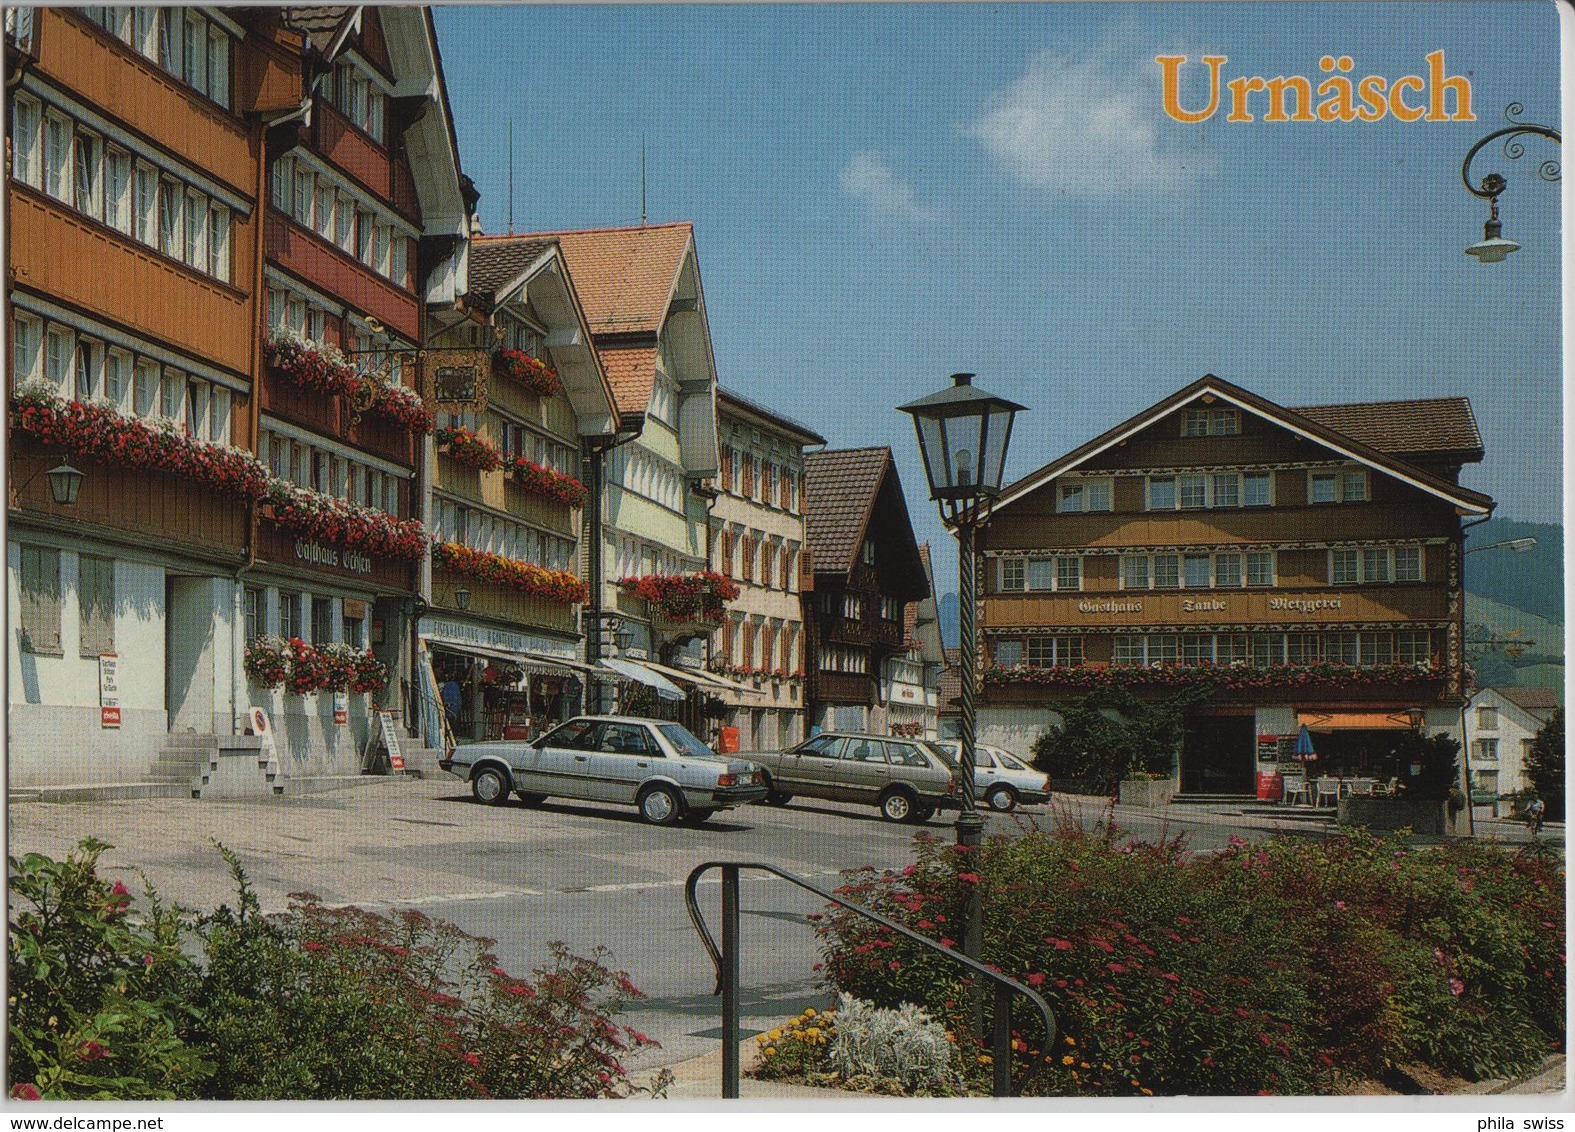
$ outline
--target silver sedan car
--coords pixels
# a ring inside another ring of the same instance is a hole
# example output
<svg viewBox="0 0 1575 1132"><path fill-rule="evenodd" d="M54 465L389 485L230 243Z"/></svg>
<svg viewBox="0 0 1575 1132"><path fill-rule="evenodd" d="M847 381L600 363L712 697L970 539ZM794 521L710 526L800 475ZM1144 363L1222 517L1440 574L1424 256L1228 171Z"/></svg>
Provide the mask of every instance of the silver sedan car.
<svg viewBox="0 0 1575 1132"><path fill-rule="evenodd" d="M484 804L503 805L512 791L527 805L538 805L549 796L635 805L644 821L659 825L704 821L720 810L740 806L764 797L767 791L760 768L751 762L721 757L679 723L626 716L586 716L574 718L534 741L484 743L457 747L438 764L443 769L470 782L474 797Z"/></svg>
<svg viewBox="0 0 1575 1132"><path fill-rule="evenodd" d="M992 809L1008 813L1020 804L1027 805L1047 803L1050 796L1049 778L1041 772L1032 769L1014 755L996 746L976 744L975 798L983 800ZM956 740L931 740L932 744L942 750L955 762L961 761L961 743Z"/></svg>

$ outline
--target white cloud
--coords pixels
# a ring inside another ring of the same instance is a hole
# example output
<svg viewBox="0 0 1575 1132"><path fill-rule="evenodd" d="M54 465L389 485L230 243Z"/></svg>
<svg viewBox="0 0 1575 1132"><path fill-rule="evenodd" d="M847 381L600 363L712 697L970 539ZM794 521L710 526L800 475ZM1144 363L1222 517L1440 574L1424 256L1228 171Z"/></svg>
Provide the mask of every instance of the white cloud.
<svg viewBox="0 0 1575 1132"><path fill-rule="evenodd" d="M916 223L929 223L938 218L935 211L916 202L912 188L892 171L882 154L874 149L855 152L838 173L839 183L844 192L865 202L876 215Z"/></svg>
<svg viewBox="0 0 1575 1132"><path fill-rule="evenodd" d="M1085 58L1048 50L1038 55L1024 74L991 97L984 113L963 127L1005 170L1028 184L1083 198L1096 198L1137 191L1167 193L1180 190L1196 178L1213 173L1213 160L1195 153L1161 150L1158 127L1162 118L1158 70L1151 50L1139 58L1118 59L1112 50Z"/></svg>

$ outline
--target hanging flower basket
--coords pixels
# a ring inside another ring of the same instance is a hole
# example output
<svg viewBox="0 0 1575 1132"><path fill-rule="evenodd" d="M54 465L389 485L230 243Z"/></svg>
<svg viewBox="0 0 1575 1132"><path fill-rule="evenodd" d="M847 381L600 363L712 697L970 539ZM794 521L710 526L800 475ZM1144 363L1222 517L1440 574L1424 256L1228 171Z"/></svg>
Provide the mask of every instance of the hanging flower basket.
<svg viewBox="0 0 1575 1132"><path fill-rule="evenodd" d="M1090 690L1106 688L1158 687L1173 688L1203 686L1222 691L1240 691L1254 689L1316 689L1367 686L1413 685L1441 681L1442 673L1425 664L1385 664L1364 666L1330 663L1247 666L1205 664L1144 666L1130 665L1055 667L991 667L984 672L986 685L1028 684Z"/></svg>
<svg viewBox="0 0 1575 1132"><path fill-rule="evenodd" d="M275 478L269 485L266 499L275 524L308 540L377 557L411 560L420 558L424 552L427 536L425 527L418 520L398 520L383 512L298 486Z"/></svg>
<svg viewBox="0 0 1575 1132"><path fill-rule="evenodd" d="M288 678L290 669L286 641L279 636L263 635L250 641L245 645L244 662L245 671L252 682L266 689L275 690L282 688Z"/></svg>
<svg viewBox="0 0 1575 1132"><path fill-rule="evenodd" d="M561 383L555 368L519 349L505 348L494 354L494 370L499 376L518 383L537 395L546 396L554 394L561 389Z"/></svg>
<svg viewBox="0 0 1575 1132"><path fill-rule="evenodd" d="M515 481L526 491L561 502L571 507L582 507L588 498L588 490L580 481L523 457L515 457L509 465L509 470Z"/></svg>
<svg viewBox="0 0 1575 1132"><path fill-rule="evenodd" d="M583 603L589 599L589 588L582 578L566 571L554 570L489 552L479 551L459 543L441 542L432 546L432 562L434 569L445 569L476 580L503 585L525 594L567 604Z"/></svg>
<svg viewBox="0 0 1575 1132"><path fill-rule="evenodd" d="M503 465L502 454L492 442L475 431L461 426L437 428L435 438L440 449L444 449L450 457L457 462L483 472L495 471Z"/></svg>
<svg viewBox="0 0 1575 1132"><path fill-rule="evenodd" d="M49 448L63 450L67 455L122 468L162 472L188 479L225 498L243 502L258 501L266 493L270 477L267 468L250 453L234 447L200 441L187 436L182 426L167 418L142 419L125 417L108 404L66 400L42 383L30 383L13 392L9 425L32 436Z"/></svg>
<svg viewBox="0 0 1575 1132"><path fill-rule="evenodd" d="M291 327L272 331L267 342L267 358L269 366L292 383L306 390L327 395L351 396L355 394L360 384L360 375L341 352L333 346L314 342Z"/></svg>
<svg viewBox="0 0 1575 1132"><path fill-rule="evenodd" d="M370 395L366 411L405 427L416 436L425 435L435 429L435 416L416 391L403 385L393 385L372 379L367 379Z"/></svg>
<svg viewBox="0 0 1575 1132"><path fill-rule="evenodd" d="M377 660L370 650L360 650L349 644L335 643L318 648L300 639L265 635L248 642L245 651L245 669L252 682L268 690L286 689L293 694L309 694L319 691L345 691L358 694L379 692L387 685L387 668Z"/></svg>
<svg viewBox="0 0 1575 1132"><path fill-rule="evenodd" d="M670 622L720 625L726 618L725 603L736 599L740 593L740 587L731 580L710 570L686 575L650 575L623 579L617 584L632 596L646 600L656 615Z"/></svg>

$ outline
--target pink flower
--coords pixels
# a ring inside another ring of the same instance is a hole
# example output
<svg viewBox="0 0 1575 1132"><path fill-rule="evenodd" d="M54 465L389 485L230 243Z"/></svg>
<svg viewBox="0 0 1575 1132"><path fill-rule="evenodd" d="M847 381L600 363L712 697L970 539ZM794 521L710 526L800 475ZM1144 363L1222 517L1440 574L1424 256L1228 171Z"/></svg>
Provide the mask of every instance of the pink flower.
<svg viewBox="0 0 1575 1132"><path fill-rule="evenodd" d="M1248 843L1242 838L1235 834L1231 834L1228 839L1229 846L1233 848L1239 848L1243 847Z"/></svg>
<svg viewBox="0 0 1575 1132"><path fill-rule="evenodd" d="M1036 987L1041 985L1046 981L1046 976L1041 973L1033 973L1026 977L1025 982L1030 986Z"/></svg>
<svg viewBox="0 0 1575 1132"><path fill-rule="evenodd" d="M967 883L976 884L980 883L980 878L978 874L969 872L960 872L956 875L958 880Z"/></svg>
<svg viewBox="0 0 1575 1132"><path fill-rule="evenodd" d="M84 1061L94 1061L106 1059L109 1055L108 1049L95 1041L88 1041L79 1049L79 1056Z"/></svg>
<svg viewBox="0 0 1575 1132"><path fill-rule="evenodd" d="M1465 985L1462 980L1456 977L1451 977L1448 981L1450 991L1453 996L1458 997L1464 993Z"/></svg>
<svg viewBox="0 0 1575 1132"><path fill-rule="evenodd" d="M37 1101L42 1099L39 1090L31 1083L22 1082L13 1086L9 1094L11 1099L29 1101Z"/></svg>

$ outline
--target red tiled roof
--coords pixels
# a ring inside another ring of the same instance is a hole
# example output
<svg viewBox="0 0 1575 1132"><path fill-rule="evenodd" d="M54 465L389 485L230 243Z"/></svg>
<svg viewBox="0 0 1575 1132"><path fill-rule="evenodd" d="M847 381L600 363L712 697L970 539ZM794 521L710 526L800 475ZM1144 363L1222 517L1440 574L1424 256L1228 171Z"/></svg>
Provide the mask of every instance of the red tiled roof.
<svg viewBox="0 0 1575 1132"><path fill-rule="evenodd" d="M1298 407L1292 410L1325 427L1382 452L1410 456L1433 453L1461 453L1479 461L1483 454L1483 442L1468 399L1463 397L1433 399L1351 403Z"/></svg>
<svg viewBox="0 0 1575 1132"><path fill-rule="evenodd" d="M644 413L649 405L656 375L657 347L653 345L609 346L598 347L598 355L607 373L620 414Z"/></svg>
<svg viewBox="0 0 1575 1132"><path fill-rule="evenodd" d="M824 451L806 454L804 465L805 543L812 554L817 573L847 573L852 567L859 550L881 481L892 459L889 447L868 448Z"/></svg>
<svg viewBox="0 0 1575 1132"><path fill-rule="evenodd" d="M556 238L562 248L593 334L659 332L665 319L671 296L693 236L692 223L683 222L639 227L528 234L535 238ZM482 238L477 243L484 244L500 237Z"/></svg>

